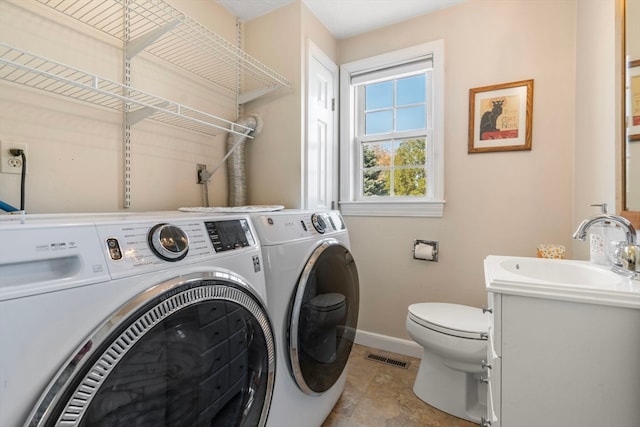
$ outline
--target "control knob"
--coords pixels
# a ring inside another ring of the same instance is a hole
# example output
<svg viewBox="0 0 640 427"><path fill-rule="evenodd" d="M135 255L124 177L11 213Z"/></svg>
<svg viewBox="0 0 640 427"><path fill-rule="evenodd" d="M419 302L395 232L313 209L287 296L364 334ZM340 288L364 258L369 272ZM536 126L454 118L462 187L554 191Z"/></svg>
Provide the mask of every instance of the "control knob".
<svg viewBox="0 0 640 427"><path fill-rule="evenodd" d="M326 224L321 216L317 214L312 214L311 219L312 224L318 233L323 234L325 233L326 229Z"/></svg>
<svg viewBox="0 0 640 427"><path fill-rule="evenodd" d="M162 259L168 261L177 261L182 259L187 255L189 244L188 237L184 231L178 227L170 224L159 224L151 228L149 232L148 239L149 244L153 252Z"/></svg>

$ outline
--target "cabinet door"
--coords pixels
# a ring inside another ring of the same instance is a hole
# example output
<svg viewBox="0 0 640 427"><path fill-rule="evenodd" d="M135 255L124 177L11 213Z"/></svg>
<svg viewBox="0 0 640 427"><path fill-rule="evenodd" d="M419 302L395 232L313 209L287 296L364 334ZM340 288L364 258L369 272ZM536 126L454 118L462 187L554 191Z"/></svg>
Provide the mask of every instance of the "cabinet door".
<svg viewBox="0 0 640 427"><path fill-rule="evenodd" d="M486 419L491 427L500 427L501 393L501 360L496 354L493 349L493 343L491 337L491 328L490 330L487 354L487 376L488 380L487 401L487 412Z"/></svg>
<svg viewBox="0 0 640 427"><path fill-rule="evenodd" d="M487 356L486 360L487 366L488 389L487 398L487 412L486 419L491 427L500 426L501 381L501 361L498 352L499 346L497 343L500 338L500 326L501 312L500 308L501 302L501 295L492 293L488 293L488 308L489 324L488 335Z"/></svg>
<svg viewBox="0 0 640 427"><path fill-rule="evenodd" d="M488 307L487 313L489 317L491 331L489 336L493 342L493 351L497 357L501 356L502 322L502 312L501 308L502 302L502 295L490 292L489 292L487 297Z"/></svg>
<svg viewBox="0 0 640 427"><path fill-rule="evenodd" d="M554 426L561 427L569 426L592 427L600 426L637 427L640 423L640 407L638 401L640 387L640 310L536 298L502 295L502 339L501 348L502 364L500 417L502 425L524 427Z"/></svg>

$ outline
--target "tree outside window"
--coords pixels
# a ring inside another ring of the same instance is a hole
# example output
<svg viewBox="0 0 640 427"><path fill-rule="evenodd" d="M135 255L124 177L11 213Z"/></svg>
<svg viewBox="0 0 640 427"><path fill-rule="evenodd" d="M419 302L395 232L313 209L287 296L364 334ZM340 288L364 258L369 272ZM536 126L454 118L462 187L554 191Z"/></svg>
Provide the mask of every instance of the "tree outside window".
<svg viewBox="0 0 640 427"><path fill-rule="evenodd" d="M424 197L426 193L426 169L425 165L426 159L426 147L425 138L419 138L401 141L391 142L380 144L376 143L363 145L363 196L413 196Z"/></svg>

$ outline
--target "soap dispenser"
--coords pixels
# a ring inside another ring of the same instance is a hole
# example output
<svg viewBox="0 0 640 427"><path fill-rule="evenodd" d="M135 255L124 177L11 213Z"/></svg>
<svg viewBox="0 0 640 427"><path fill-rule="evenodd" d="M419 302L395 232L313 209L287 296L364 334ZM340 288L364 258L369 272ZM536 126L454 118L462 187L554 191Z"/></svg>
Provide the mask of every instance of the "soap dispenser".
<svg viewBox="0 0 640 427"><path fill-rule="evenodd" d="M590 229L589 239L590 243L590 261L595 264L607 266L611 264L611 260L617 241L625 239L624 232L615 225L609 222L601 222L593 225ZM593 204L592 207L600 207L603 214L607 214L607 202L600 204Z"/></svg>

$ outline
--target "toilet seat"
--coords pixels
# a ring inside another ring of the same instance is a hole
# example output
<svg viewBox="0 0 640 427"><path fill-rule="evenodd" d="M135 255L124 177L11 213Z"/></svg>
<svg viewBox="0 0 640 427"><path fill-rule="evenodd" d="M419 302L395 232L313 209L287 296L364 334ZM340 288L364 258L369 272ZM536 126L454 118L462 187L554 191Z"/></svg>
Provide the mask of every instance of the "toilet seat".
<svg viewBox="0 0 640 427"><path fill-rule="evenodd" d="M321 312L326 312L335 310L340 308L345 305L345 295L338 293L328 293L324 294L319 294L309 301L309 306L314 310Z"/></svg>
<svg viewBox="0 0 640 427"><path fill-rule="evenodd" d="M487 316L483 313L481 309L457 304L439 303L418 303L409 306L409 318L414 322L424 327L446 334L463 338L483 340L487 338L489 320Z"/></svg>

